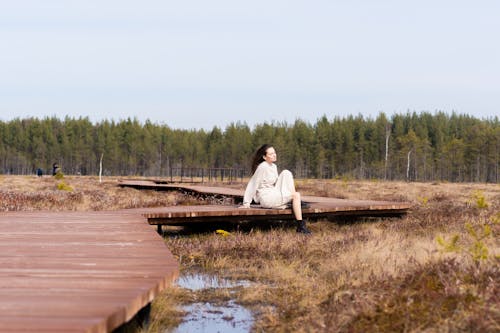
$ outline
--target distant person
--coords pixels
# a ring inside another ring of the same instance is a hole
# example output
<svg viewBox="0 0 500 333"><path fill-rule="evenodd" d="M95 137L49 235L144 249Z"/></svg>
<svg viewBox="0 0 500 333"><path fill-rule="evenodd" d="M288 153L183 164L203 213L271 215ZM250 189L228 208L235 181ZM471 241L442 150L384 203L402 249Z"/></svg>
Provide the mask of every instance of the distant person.
<svg viewBox="0 0 500 333"><path fill-rule="evenodd" d="M307 234L312 233L306 228L306 224L302 217L302 206L300 193L296 192L292 173L288 170L284 170L278 175L276 163L277 157L275 149L270 144L263 144L255 153L252 159L252 176L246 188L243 201L243 205L239 208L249 208L252 200L265 208L272 208L285 209L291 201L293 212L297 225L296 232Z"/></svg>
<svg viewBox="0 0 500 333"><path fill-rule="evenodd" d="M54 163L53 166L53 170L52 175L55 176L59 171L60 173L60 168L58 164L59 163Z"/></svg>
<svg viewBox="0 0 500 333"><path fill-rule="evenodd" d="M43 175L43 170L40 168L39 167L36 171L36 175L39 177L42 177Z"/></svg>

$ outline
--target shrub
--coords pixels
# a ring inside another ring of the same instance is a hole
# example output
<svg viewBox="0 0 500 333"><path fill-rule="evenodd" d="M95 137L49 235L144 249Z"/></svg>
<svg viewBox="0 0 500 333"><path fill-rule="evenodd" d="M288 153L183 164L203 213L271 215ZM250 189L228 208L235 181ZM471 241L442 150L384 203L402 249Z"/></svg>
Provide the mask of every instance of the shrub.
<svg viewBox="0 0 500 333"><path fill-rule="evenodd" d="M64 178L64 175L61 171L57 171L57 172L54 176L55 179L60 180Z"/></svg>
<svg viewBox="0 0 500 333"><path fill-rule="evenodd" d="M57 184L57 189L59 190L71 192L73 191L73 188L65 183L66 182L61 181L61 182Z"/></svg>

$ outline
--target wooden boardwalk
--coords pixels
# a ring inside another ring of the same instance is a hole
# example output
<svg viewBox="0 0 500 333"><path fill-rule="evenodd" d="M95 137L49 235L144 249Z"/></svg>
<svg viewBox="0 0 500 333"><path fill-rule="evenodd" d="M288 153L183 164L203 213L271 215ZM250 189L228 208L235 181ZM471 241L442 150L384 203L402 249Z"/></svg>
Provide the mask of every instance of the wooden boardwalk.
<svg viewBox="0 0 500 333"><path fill-rule="evenodd" d="M149 304L158 293L172 283L178 274L178 264L159 236L154 232L138 211L119 211L115 212L16 212L0 214L0 332L109 332L131 319L142 309Z"/></svg>
<svg viewBox="0 0 500 333"><path fill-rule="evenodd" d="M257 206L247 209L238 209L237 204L220 205L181 206L101 212L20 212L0 213L0 332L110 332L131 319L142 309L148 306L155 296L175 280L179 272L178 264L159 236L153 232L148 224L157 225L159 232L164 224L188 224L224 221L285 220L293 218L291 209L264 209ZM378 201L352 200L306 196L304 198L311 206L303 210L305 218L317 218L344 215L380 216L405 214L411 207L409 203ZM242 200L243 190L215 187L168 184L146 181L127 181L119 185L143 189L166 190L177 190L201 196L231 198L237 203Z"/></svg>
<svg viewBox="0 0 500 333"><path fill-rule="evenodd" d="M255 206L249 209L240 209L237 205L211 205L189 206L177 206L143 210L144 215L152 225L159 225L158 230L161 231L161 225L179 225L206 222L229 221L235 222L253 220L293 220L292 209L266 209ZM331 218L337 216L400 216L406 214L412 205L406 202L398 202L363 200L349 200L333 198L310 196L303 196L303 201L309 203L309 207L303 209L304 218ZM156 190L178 190L202 196L217 196L234 198L236 203L241 202L244 191L237 189L179 184L165 184L152 181L122 181L119 186Z"/></svg>

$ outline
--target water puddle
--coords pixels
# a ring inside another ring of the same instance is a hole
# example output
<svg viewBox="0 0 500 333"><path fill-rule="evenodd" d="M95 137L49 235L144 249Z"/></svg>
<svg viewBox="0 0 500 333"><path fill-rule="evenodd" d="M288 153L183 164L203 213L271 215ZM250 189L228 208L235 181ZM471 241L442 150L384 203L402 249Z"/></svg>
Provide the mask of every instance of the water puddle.
<svg viewBox="0 0 500 333"><path fill-rule="evenodd" d="M197 332L229 332L246 333L250 331L253 320L252 313L243 307L231 301L222 306L218 306L208 303L196 303L182 307L184 311L188 312L182 323L173 331L174 333Z"/></svg>
<svg viewBox="0 0 500 333"><path fill-rule="evenodd" d="M218 278L219 277L203 274L190 274L179 277L177 281L178 286L182 288L188 289L193 291L197 291L205 289L222 288L247 287L251 284L250 281L242 280L234 281L226 279Z"/></svg>
<svg viewBox="0 0 500 333"><path fill-rule="evenodd" d="M171 333L196 332L227 332L246 333L250 331L253 321L253 317L250 311L230 300L226 303L221 305L219 301L217 305L209 303L195 303L183 306L182 309L188 313L181 324ZM237 281L233 281L203 274L192 274L181 276L176 283L181 287L196 292L206 289L223 288L247 287L252 283L244 280Z"/></svg>

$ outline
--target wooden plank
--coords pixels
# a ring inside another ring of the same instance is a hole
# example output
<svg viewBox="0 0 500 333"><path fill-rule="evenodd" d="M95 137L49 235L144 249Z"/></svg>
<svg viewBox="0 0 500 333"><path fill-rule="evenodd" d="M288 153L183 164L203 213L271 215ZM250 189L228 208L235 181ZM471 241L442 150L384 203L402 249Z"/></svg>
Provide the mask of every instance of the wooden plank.
<svg viewBox="0 0 500 333"><path fill-rule="evenodd" d="M218 206L196 206L196 209L189 211L185 211L174 209L171 211L160 211L143 214L148 218L148 223L152 225L174 224L187 224L203 222L230 221L236 222L240 221L257 220L289 220L294 218L291 209L268 209L260 208L240 209L236 207ZM407 207L385 207L381 206L361 207L349 207L333 207L315 208L303 209L303 216L306 218L317 218L333 216L350 216L354 215L363 216L389 216L405 214L407 211Z"/></svg>
<svg viewBox="0 0 500 333"><path fill-rule="evenodd" d="M152 229L138 211L118 211L111 212L9 212L0 214L0 332L109 332L129 320L141 309L150 303L155 296L173 282L178 274L178 264L162 240Z"/></svg>
<svg viewBox="0 0 500 333"><path fill-rule="evenodd" d="M144 189L164 191L171 191L175 190L194 193L212 195L219 195L229 197L243 198L244 191L239 189L226 188L213 186L194 185L170 183L159 183L154 181L146 180L128 180L126 181L121 181L117 184L122 187L129 187L139 189Z"/></svg>
<svg viewBox="0 0 500 333"><path fill-rule="evenodd" d="M241 209L234 205L201 205L199 206L179 206L158 208L146 210L141 210L144 216L148 218L148 222L153 225L172 224L184 224L204 222L210 223L217 221L232 221L278 219L282 220L293 219L292 209L265 209L257 206L247 209ZM303 209L304 218L315 218L347 215L370 216L403 215L411 208L411 204L406 202L375 201L369 200L349 200L334 198L311 196L303 196L303 201L309 203L311 207ZM229 196L241 201L244 191L240 189L180 184L164 184L151 181L122 181L119 186L127 186L144 189L180 190L210 196Z"/></svg>
<svg viewBox="0 0 500 333"><path fill-rule="evenodd" d="M5 332L10 332L14 333L19 332L28 332L53 333L61 332L63 333L82 332L86 331L91 332L101 332L106 330L105 323L100 322L98 319L80 318L48 317L39 317L28 314L11 316L7 316L0 313L1 330ZM96 328L91 330L87 330L88 327Z"/></svg>
<svg viewBox="0 0 500 333"><path fill-rule="evenodd" d="M163 184L148 180L130 180L126 181L120 181L119 185L123 187L139 187L153 190L158 189L184 190L209 195L222 195L232 197L242 198L244 193L243 189L237 189L221 187L195 185L177 184ZM406 202L375 201L369 200L350 200L326 197L310 196L303 196L302 200L309 203L334 205L337 206L358 206L362 205L367 206L381 205L385 207L393 205L403 208L409 208L412 206Z"/></svg>

